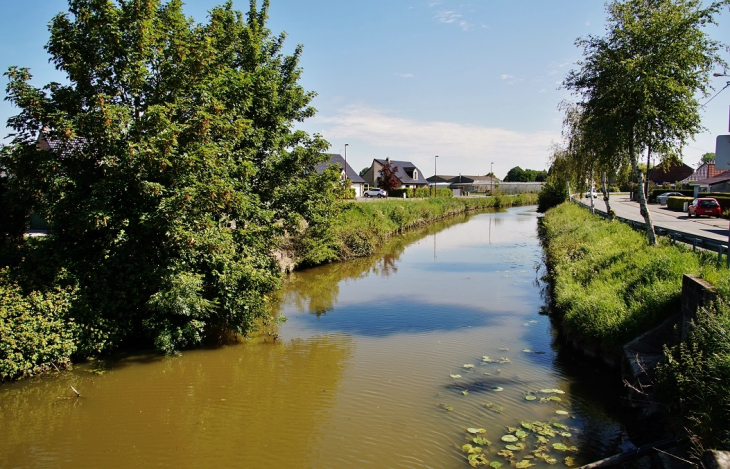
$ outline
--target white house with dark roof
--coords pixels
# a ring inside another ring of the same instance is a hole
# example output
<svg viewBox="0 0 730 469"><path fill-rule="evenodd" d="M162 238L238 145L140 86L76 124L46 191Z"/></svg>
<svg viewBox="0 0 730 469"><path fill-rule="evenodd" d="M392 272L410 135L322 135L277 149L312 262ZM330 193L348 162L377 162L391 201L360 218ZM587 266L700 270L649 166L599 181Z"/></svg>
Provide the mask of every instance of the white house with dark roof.
<svg viewBox="0 0 730 469"><path fill-rule="evenodd" d="M401 182L401 188L415 188L427 186L428 182L421 171L411 162L407 161L398 161L387 159L374 159L371 166L363 176L366 183L374 187L378 187L378 181L382 168L385 163L389 163L393 168L397 168L396 172L396 176Z"/></svg>
<svg viewBox="0 0 730 469"><path fill-rule="evenodd" d="M320 163L316 165L316 171L321 173L331 165L339 165L341 172L341 180L349 179L351 182L351 187L354 188L356 197L362 197L366 183L364 179L356 172L352 168L344 159L340 154L328 154L331 158L326 162Z"/></svg>

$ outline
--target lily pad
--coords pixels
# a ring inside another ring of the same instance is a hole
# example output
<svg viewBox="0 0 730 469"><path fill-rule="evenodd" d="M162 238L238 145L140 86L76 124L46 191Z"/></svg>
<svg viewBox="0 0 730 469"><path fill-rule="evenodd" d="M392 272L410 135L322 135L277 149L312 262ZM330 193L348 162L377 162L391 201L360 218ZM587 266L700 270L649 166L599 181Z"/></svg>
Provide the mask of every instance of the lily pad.
<svg viewBox="0 0 730 469"><path fill-rule="evenodd" d="M457 374L450 374L450 377L454 379L457 379L462 377L461 375Z"/></svg>
<svg viewBox="0 0 730 469"><path fill-rule="evenodd" d="M526 437L527 435L528 434L524 431L522 430L518 430L515 432L515 436L518 438L522 439Z"/></svg>
<svg viewBox="0 0 730 469"><path fill-rule="evenodd" d="M537 399L537 397L533 395L527 395L526 397L525 395L525 400L529 401L533 401Z"/></svg>
<svg viewBox="0 0 730 469"><path fill-rule="evenodd" d="M514 455L514 453L512 451L508 450L505 449L498 452L497 455L508 459L513 457Z"/></svg>
<svg viewBox="0 0 730 469"><path fill-rule="evenodd" d="M549 400L552 401L556 402L560 402L563 400L560 397L556 396L550 396Z"/></svg>
<svg viewBox="0 0 730 469"><path fill-rule="evenodd" d="M569 438L573 435L569 432L560 432L562 433L558 433L562 436L568 438Z"/></svg>
<svg viewBox="0 0 730 469"><path fill-rule="evenodd" d="M466 396L467 394L468 396L468 390L462 390L461 393Z"/></svg>
<svg viewBox="0 0 730 469"><path fill-rule="evenodd" d="M554 389L550 388L552 389L541 389L540 392L550 394L559 393L560 390L558 389Z"/></svg>
<svg viewBox="0 0 730 469"><path fill-rule="evenodd" d="M534 466L529 460L523 460L518 463L514 466L518 469L525 469L529 467Z"/></svg>
<svg viewBox="0 0 730 469"><path fill-rule="evenodd" d="M522 427L526 429L531 430L535 427L534 426L532 423L524 421L522 421L521 424Z"/></svg>
<svg viewBox="0 0 730 469"><path fill-rule="evenodd" d="M510 361L507 357L500 357L499 363L502 364L504 364L511 363L511 359Z"/></svg>
<svg viewBox="0 0 730 469"><path fill-rule="evenodd" d="M551 457L547 457L545 460L545 462L551 465L557 464L557 459Z"/></svg>
<svg viewBox="0 0 730 469"><path fill-rule="evenodd" d="M519 451L520 449L518 446L510 444L509 444L504 447L507 449L513 451Z"/></svg>
<svg viewBox="0 0 730 469"><path fill-rule="evenodd" d="M564 459L564 461L565 465L569 467L575 466L576 465L574 459L571 457L569 456Z"/></svg>
<svg viewBox="0 0 730 469"><path fill-rule="evenodd" d="M567 446L561 443L553 443L553 445L552 445L555 450L561 451L565 451L568 449Z"/></svg>
<svg viewBox="0 0 730 469"><path fill-rule="evenodd" d="M475 367L475 365L471 364L465 364L464 363L463 368L467 369L471 369Z"/></svg>
<svg viewBox="0 0 730 469"><path fill-rule="evenodd" d="M503 442L512 443L516 442L519 440L518 439L515 435L509 434L502 436L501 439Z"/></svg>
<svg viewBox="0 0 730 469"><path fill-rule="evenodd" d="M565 425L564 424L557 422L552 423L552 424L554 427L566 430L570 429Z"/></svg>
<svg viewBox="0 0 730 469"><path fill-rule="evenodd" d="M492 468L497 469L499 469L502 465L502 463L497 461L494 461L489 464Z"/></svg>
<svg viewBox="0 0 730 469"><path fill-rule="evenodd" d="M556 410L555 413L559 415L569 415L569 412L562 410Z"/></svg>
<svg viewBox="0 0 730 469"><path fill-rule="evenodd" d="M472 440L475 444L483 446L488 446L492 444L488 441L488 440L481 436L477 436L472 439Z"/></svg>
<svg viewBox="0 0 730 469"><path fill-rule="evenodd" d="M492 387L491 389L496 392L500 392L504 390L504 388L503 387L495 386L496 387Z"/></svg>

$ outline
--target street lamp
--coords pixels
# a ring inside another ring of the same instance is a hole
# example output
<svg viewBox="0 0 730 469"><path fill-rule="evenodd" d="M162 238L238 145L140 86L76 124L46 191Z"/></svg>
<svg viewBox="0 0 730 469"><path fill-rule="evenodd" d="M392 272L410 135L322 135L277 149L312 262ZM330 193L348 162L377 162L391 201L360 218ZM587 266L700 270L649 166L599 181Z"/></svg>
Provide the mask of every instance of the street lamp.
<svg viewBox="0 0 730 469"><path fill-rule="evenodd" d="M437 167L436 163L437 161L438 155L435 155L434 160L434 197L438 196L437 195Z"/></svg>
<svg viewBox="0 0 730 469"><path fill-rule="evenodd" d="M349 145L350 144L345 144L345 154L344 158L345 162L345 169L344 167L345 173L345 181L346 183L348 178L347 167L347 148Z"/></svg>
<svg viewBox="0 0 730 469"><path fill-rule="evenodd" d="M490 168L490 172L491 176L490 177L491 186L490 191L490 195L493 195L494 176L493 169L493 162L491 162Z"/></svg>

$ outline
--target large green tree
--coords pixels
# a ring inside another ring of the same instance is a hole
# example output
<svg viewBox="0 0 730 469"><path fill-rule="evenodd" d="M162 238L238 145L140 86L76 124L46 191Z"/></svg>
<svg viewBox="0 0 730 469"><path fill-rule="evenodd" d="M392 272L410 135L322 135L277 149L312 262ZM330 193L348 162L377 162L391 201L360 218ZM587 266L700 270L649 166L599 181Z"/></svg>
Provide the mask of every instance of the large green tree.
<svg viewBox="0 0 730 469"><path fill-rule="evenodd" d="M266 312L266 294L277 286L279 271L272 255L284 233L323 232L331 215L335 172L316 173L314 165L325 160L326 141L294 129L294 124L315 114L310 102L314 95L299 86L301 45L290 55L283 54L284 34L275 36L266 28L268 1L259 9L253 0L246 16L234 10L230 1L211 10L207 24L195 24L183 14L181 0L116 0L69 0L69 10L52 19L47 50L56 68L67 75L67 82L33 88L29 69L10 67L6 98L21 111L8 121L15 133L0 162L7 175L7 190L29 210L44 215L54 232L44 243L79 290L79 300L70 311L82 332L83 353L105 350L133 337L153 341L162 350L171 351L229 331L248 332ZM39 133L49 144L45 148L35 145Z"/></svg>
<svg viewBox="0 0 730 469"><path fill-rule="evenodd" d="M718 54L722 45L709 37L705 27L715 22L713 18L728 1L715 1L705 7L700 0L616 0L608 4L608 19L606 35L601 37L590 36L577 42L584 50L585 60L579 64L581 69L570 72L563 84L583 98L582 106L595 132L600 132L615 142L617 160L613 166L617 170L626 153L637 176L638 187L643 187L644 175L639 169L639 153L646 149L648 158L654 150L668 155L679 149L701 129L698 97L706 96L709 88L709 74L715 64L722 63ZM646 199L642 190L637 192L650 243L656 243L652 220L646 206Z"/></svg>

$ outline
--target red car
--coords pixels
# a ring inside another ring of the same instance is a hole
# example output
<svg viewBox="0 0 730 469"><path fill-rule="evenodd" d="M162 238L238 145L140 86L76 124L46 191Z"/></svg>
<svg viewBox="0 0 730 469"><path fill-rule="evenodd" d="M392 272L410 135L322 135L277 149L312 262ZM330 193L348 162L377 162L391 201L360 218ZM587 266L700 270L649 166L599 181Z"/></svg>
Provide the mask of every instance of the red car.
<svg viewBox="0 0 730 469"><path fill-rule="evenodd" d="M719 217L721 216L721 207L717 200L713 198L696 198L688 207L688 217L704 215Z"/></svg>

